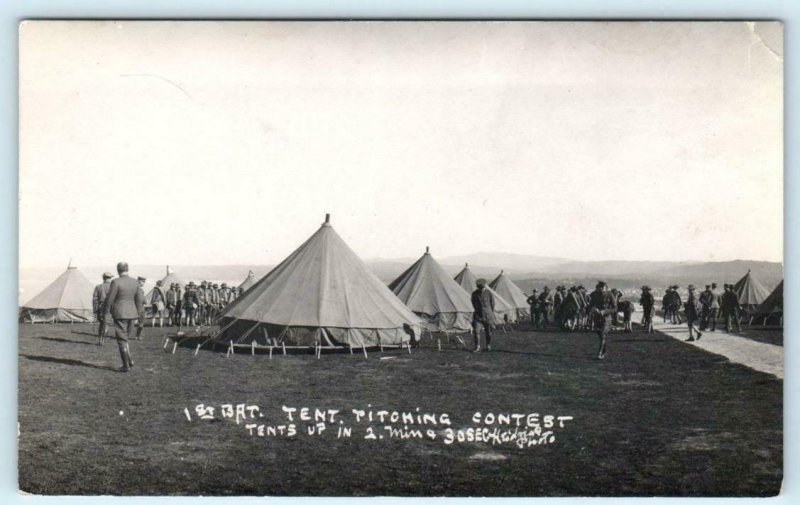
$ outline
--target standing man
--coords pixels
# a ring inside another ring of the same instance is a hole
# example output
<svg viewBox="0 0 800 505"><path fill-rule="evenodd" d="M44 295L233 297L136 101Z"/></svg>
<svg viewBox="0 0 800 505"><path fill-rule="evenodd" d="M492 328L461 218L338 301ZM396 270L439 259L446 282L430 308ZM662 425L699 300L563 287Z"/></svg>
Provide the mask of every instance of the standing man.
<svg viewBox="0 0 800 505"><path fill-rule="evenodd" d="M158 280L152 294L151 301L151 308L153 317L152 322L152 327L155 327L156 316L159 320L159 327L163 327L163 314L167 305L166 300L166 295L162 286L162 281Z"/></svg>
<svg viewBox="0 0 800 505"><path fill-rule="evenodd" d="M710 302L709 321L711 327L709 331L715 332L717 323L718 314L720 307L720 297L718 292L716 283L712 283L711 288Z"/></svg>
<svg viewBox="0 0 800 505"><path fill-rule="evenodd" d="M491 330L492 326L496 322L495 317L495 301L492 294L486 287L486 279L479 279L476 281L477 289L472 292L471 300L474 309L472 325L475 347L473 352L480 352L480 327L482 326L485 332L486 350L490 351Z"/></svg>
<svg viewBox="0 0 800 505"><path fill-rule="evenodd" d="M538 326L539 317L538 310L538 299L537 290L533 289L531 294L526 300L530 307L531 321L532 326L534 327Z"/></svg>
<svg viewBox="0 0 800 505"><path fill-rule="evenodd" d="M549 314L553 304L553 298L551 294L548 286L545 286L542 293L539 296L539 309L541 316L541 325L546 328L549 323Z"/></svg>
<svg viewBox="0 0 800 505"><path fill-rule="evenodd" d="M642 292L640 301L643 311L643 315L642 324L646 333L654 333L653 324L653 318L655 310L654 308L655 304L655 300L651 292L650 287L645 285L641 287Z"/></svg>
<svg viewBox="0 0 800 505"><path fill-rule="evenodd" d="M195 316L199 325L204 325L206 316L207 308L207 298L206 294L207 290L207 281L201 281L200 286L195 289L195 294L197 301L198 308L196 311Z"/></svg>
<svg viewBox="0 0 800 505"><path fill-rule="evenodd" d="M197 325L196 316L196 312L198 308L198 304L197 293L195 289L195 285L192 280L186 287L182 303L183 309L186 315L186 326Z"/></svg>
<svg viewBox="0 0 800 505"><path fill-rule="evenodd" d="M127 339L132 335L135 322L140 315L140 310L144 304L143 293L137 282L128 276L128 263L120 262L117 266L119 277L111 282L109 292L104 303L104 313L111 312L113 318L116 337L121 358L123 363L120 371L127 372L133 367L134 363L131 357Z"/></svg>
<svg viewBox="0 0 800 505"><path fill-rule="evenodd" d="M138 306L138 312L139 316L137 329L136 332L136 340L142 340L142 336L143 328L145 324L145 308L144 301L145 297L144 292L144 286L146 282L146 278L139 276L137 280L138 284L139 296L142 301L140 306Z"/></svg>
<svg viewBox="0 0 800 505"><path fill-rule="evenodd" d="M695 286L690 284L688 287L689 294L684 306L689 332L689 337L686 341L692 341L699 340L702 336L700 329L695 329L695 323L697 323L701 317L702 307L698 299L695 295ZM696 332L697 338L695 339L693 332Z"/></svg>
<svg viewBox="0 0 800 505"><path fill-rule="evenodd" d="M711 299L711 285L706 285L704 291L699 295L698 299L702 308L700 318L700 323L699 327L700 331L704 331L708 328L709 324L710 309Z"/></svg>
<svg viewBox="0 0 800 505"><path fill-rule="evenodd" d="M103 283L95 286L93 294L93 309L96 319L99 323L98 335L99 341L98 345L102 346L107 335L108 326L111 322L111 317L109 313L105 312L105 300L109 292L113 275L108 272L102 274Z"/></svg>
<svg viewBox="0 0 800 505"><path fill-rule="evenodd" d="M617 311L616 303L614 298L607 288L607 284L603 281L599 281L595 290L591 293L589 303L590 316L594 321L594 327L599 339L599 350L597 359L604 359L606 352L606 347L607 337L610 331L612 322L612 317Z"/></svg>
<svg viewBox="0 0 800 505"><path fill-rule="evenodd" d="M220 287L219 293L220 305L221 310L230 303L230 291L227 286L227 284L223 282Z"/></svg>
<svg viewBox="0 0 800 505"><path fill-rule="evenodd" d="M735 328L735 333L741 333L741 330L739 322L739 300L738 295L735 290L735 286L731 284L725 284L725 291L722 295L721 300L721 308L725 322L725 328L727 333L730 333L732 325Z"/></svg>

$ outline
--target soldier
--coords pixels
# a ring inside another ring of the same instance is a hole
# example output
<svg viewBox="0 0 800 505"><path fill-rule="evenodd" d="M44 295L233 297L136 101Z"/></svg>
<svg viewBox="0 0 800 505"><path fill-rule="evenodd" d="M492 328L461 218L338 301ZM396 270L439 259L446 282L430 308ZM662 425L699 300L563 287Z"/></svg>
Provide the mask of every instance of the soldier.
<svg viewBox="0 0 800 505"><path fill-rule="evenodd" d="M144 286L146 282L146 278L139 275L138 279L138 284L139 294L141 298L142 302L138 309L139 315L136 332L136 340L142 340L142 336L143 328L145 324L145 315L144 297L145 299L144 290Z"/></svg>
<svg viewBox="0 0 800 505"><path fill-rule="evenodd" d="M721 309L725 323L725 328L727 333L731 333L731 326L735 326L735 333L741 333L741 329L739 323L739 299L737 294L735 291L735 286L731 284L725 284L725 290L721 297Z"/></svg>
<svg viewBox="0 0 800 505"><path fill-rule="evenodd" d="M219 285L215 283L216 284L210 284L210 288L207 293L208 302L209 308L209 312L207 318L207 324L212 325L220 310L220 306Z"/></svg>
<svg viewBox="0 0 800 505"><path fill-rule="evenodd" d="M175 318L173 324L179 327L183 325L183 291L179 283L175 282L175 296L176 300L175 311Z"/></svg>
<svg viewBox="0 0 800 505"><path fill-rule="evenodd" d="M166 292L166 303L167 317L168 319L167 324L171 326L174 325L175 317L176 304L177 300L176 301L175 283L171 283L168 290Z"/></svg>
<svg viewBox="0 0 800 505"><path fill-rule="evenodd" d="M590 323L588 315L589 295L585 287L580 284L577 288L576 292L579 304L579 308L580 328L585 329L590 328Z"/></svg>
<svg viewBox="0 0 800 505"><path fill-rule="evenodd" d="M166 295L162 287L162 281L158 280L152 292L151 303L151 309L153 317L152 320L152 327L155 327L156 317L159 321L159 327L163 327L163 317L166 306Z"/></svg>
<svg viewBox="0 0 800 505"><path fill-rule="evenodd" d="M708 328L709 322L710 309L711 297L711 285L706 285L704 291L698 296L698 300L700 304L701 308L699 327L700 331L704 331Z"/></svg>
<svg viewBox="0 0 800 505"><path fill-rule="evenodd" d="M665 292L662 298L662 305L663 321L665 324L670 317L670 310L671 292L672 286L667 286Z"/></svg>
<svg viewBox="0 0 800 505"><path fill-rule="evenodd" d="M219 294L220 301L220 305L221 309L228 305L230 302L230 291L226 283L223 282L220 287Z"/></svg>
<svg viewBox="0 0 800 505"><path fill-rule="evenodd" d="M576 286L571 286L567 291L564 300L561 305L561 319L562 329L569 330L573 330L576 326L580 308L579 295L578 295Z"/></svg>
<svg viewBox="0 0 800 505"><path fill-rule="evenodd" d="M491 331L492 325L496 323L495 316L495 301L491 291L485 289L486 283L486 279L479 279L476 281L477 289L473 291L471 298L474 310L472 324L475 346L473 352L480 352L480 327L482 326L484 330L487 351L491 351L490 343L491 339Z"/></svg>
<svg viewBox="0 0 800 505"><path fill-rule="evenodd" d="M642 324L646 333L654 333L653 324L653 320L655 301L651 291L650 287L645 285L641 287L642 293L640 299L640 303L643 310L643 315Z"/></svg>
<svg viewBox="0 0 800 505"><path fill-rule="evenodd" d="M183 309L186 315L186 326L197 325L196 316L199 305L194 283L192 280L186 287L182 303Z"/></svg>
<svg viewBox="0 0 800 505"><path fill-rule="evenodd" d="M702 308L698 298L695 295L695 286L690 284L688 287L689 294L684 306L689 332L689 338L685 341L692 341L699 340L702 336L700 329L695 329L695 323L698 323L701 316ZM696 332L697 336L695 339L693 331Z"/></svg>
<svg viewBox="0 0 800 505"><path fill-rule="evenodd" d="M626 334L632 332L632 315L635 310L634 304L630 301L622 300L623 295L621 291L617 291L616 300L618 312L622 312L623 316L623 330Z"/></svg>
<svg viewBox="0 0 800 505"><path fill-rule="evenodd" d="M93 294L93 309L96 319L99 323L98 336L99 340L98 345L103 345L107 334L108 326L112 320L110 313L104 312L105 308L104 303L110 289L113 274L106 272L102 274L103 283L95 286Z"/></svg>
<svg viewBox="0 0 800 505"><path fill-rule="evenodd" d="M618 312L614 298L607 289L607 284L600 280L591 294L589 304L590 315L594 322L594 327L599 339L599 350L597 359L604 359L606 355L606 341L611 328L612 315Z"/></svg>
<svg viewBox="0 0 800 505"><path fill-rule="evenodd" d="M128 263L120 262L117 266L119 277L111 282L109 292L104 302L103 313L111 312L114 322L115 333L121 358L123 363L120 371L127 372L134 366L128 344L128 339L131 335L136 320L139 316L144 304L143 292L137 282L128 276Z"/></svg>
<svg viewBox="0 0 800 505"><path fill-rule="evenodd" d="M531 319L531 323L533 327L538 326L539 317L538 308L538 299L537 290L533 289L531 294L526 300L530 308Z"/></svg>
<svg viewBox="0 0 800 505"><path fill-rule="evenodd" d="M552 295L548 286L545 286L542 293L538 296L539 308L539 312L541 316L541 326L546 328L549 323L549 316L553 303L553 299Z"/></svg>
<svg viewBox="0 0 800 505"><path fill-rule="evenodd" d="M709 311L707 323L710 325L710 331L715 332L717 323L718 312L720 307L719 300L719 295L717 291L717 284L712 282L709 298Z"/></svg>
<svg viewBox="0 0 800 505"><path fill-rule="evenodd" d="M680 313L680 309L682 305L682 301L680 295L678 291L679 287L678 285L673 285L671 291L670 304L671 324L682 324L682 319Z"/></svg>

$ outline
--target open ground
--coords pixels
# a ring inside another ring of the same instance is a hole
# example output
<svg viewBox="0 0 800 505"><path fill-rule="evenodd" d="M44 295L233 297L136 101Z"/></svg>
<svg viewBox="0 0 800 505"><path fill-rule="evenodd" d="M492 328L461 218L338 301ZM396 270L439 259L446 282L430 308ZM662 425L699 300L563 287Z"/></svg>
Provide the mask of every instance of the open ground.
<svg viewBox="0 0 800 505"><path fill-rule="evenodd" d="M606 361L594 360L597 343L595 334L520 330L495 335L492 352L473 354L445 343L440 352L431 348L363 354L289 355L238 355L226 359L224 352L179 348L174 355L162 349L163 336L175 330L146 328L144 340L130 343L136 365L130 374L115 372L120 360L113 339L97 347L92 325L19 325L19 483L22 490L34 494L189 495L297 495L538 496L587 495L644 496L765 496L778 494L782 479L782 381L659 333L612 334ZM286 421L281 406L341 409L380 409L448 413L453 429L473 426L473 413L532 413L573 416L551 443L524 448L481 442L443 443L443 426L436 427L437 439L365 439L363 426L355 426L351 438L336 438L336 424L319 436L257 437L231 419L220 417L219 405L242 403L260 406L265 417L257 422L275 425ZM216 406L215 420L200 420L194 409L199 404Z"/></svg>

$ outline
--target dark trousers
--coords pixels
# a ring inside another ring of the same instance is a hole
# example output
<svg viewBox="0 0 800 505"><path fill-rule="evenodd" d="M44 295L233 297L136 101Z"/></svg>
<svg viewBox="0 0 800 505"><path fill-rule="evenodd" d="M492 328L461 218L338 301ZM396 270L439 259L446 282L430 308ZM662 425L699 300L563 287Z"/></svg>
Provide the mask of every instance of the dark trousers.
<svg viewBox="0 0 800 505"><path fill-rule="evenodd" d="M475 319L472 323L472 328L474 337L475 349L480 348L480 326L482 326L484 330L485 334L485 339L487 348L490 344L491 336L491 324L483 321L475 321Z"/></svg>
<svg viewBox="0 0 800 505"><path fill-rule="evenodd" d="M710 308L709 310L706 328L710 328L712 332L716 330L718 312L718 308Z"/></svg>
<svg viewBox="0 0 800 505"><path fill-rule="evenodd" d="M114 319L114 324L115 334L123 366L128 367L132 364L130 354L128 343L128 339L131 338L135 331L135 327L136 319Z"/></svg>
<svg viewBox="0 0 800 505"><path fill-rule="evenodd" d="M725 324L725 328L726 332L731 332L731 327L735 327L735 332L741 332L739 321L739 316L738 311L730 311L724 314Z"/></svg>

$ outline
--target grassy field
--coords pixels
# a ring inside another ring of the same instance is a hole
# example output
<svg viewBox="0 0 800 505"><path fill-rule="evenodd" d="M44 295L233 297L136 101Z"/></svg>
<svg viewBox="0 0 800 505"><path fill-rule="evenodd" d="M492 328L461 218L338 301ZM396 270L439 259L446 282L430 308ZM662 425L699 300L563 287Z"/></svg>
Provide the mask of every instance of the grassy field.
<svg viewBox="0 0 800 505"><path fill-rule="evenodd" d="M613 334L606 361L595 360L596 337L591 333L515 332L496 335L491 353L472 354L445 344L441 352L429 349L400 352L322 355L254 356L200 351L196 357L185 347L170 355L161 348L164 330L147 328L144 341L131 343L136 367L128 374L113 371L120 363L114 341L98 347L90 325L21 325L19 341L19 488L34 494L189 495L329 495L528 496L595 495L764 496L778 494L782 477L782 381L659 334ZM344 417L353 430L352 438L337 438L335 422L321 435L307 436L304 423L297 423L302 432L292 438L251 436L241 423L220 416L220 404L258 404L264 416L256 422L267 425L286 424L281 405L343 410L366 408L447 413L454 429L471 427L474 412L566 415L575 418L556 431L553 443L523 448L479 442L445 444L443 426L435 427L436 440L386 438L366 441L364 425ZM213 420L199 420L193 408L200 403L217 407Z"/></svg>

